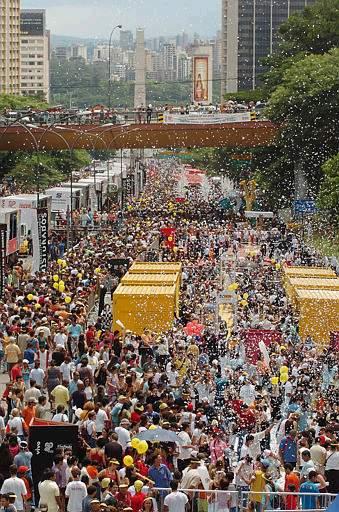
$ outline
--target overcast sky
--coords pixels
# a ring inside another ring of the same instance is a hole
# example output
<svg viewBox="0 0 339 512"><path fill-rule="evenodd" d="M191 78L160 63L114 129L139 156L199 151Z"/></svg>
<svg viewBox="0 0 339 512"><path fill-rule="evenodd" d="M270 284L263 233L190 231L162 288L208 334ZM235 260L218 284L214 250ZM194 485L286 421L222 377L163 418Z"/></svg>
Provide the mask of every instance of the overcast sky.
<svg viewBox="0 0 339 512"><path fill-rule="evenodd" d="M167 35L176 34L185 31L192 34L196 32L204 36L214 35L219 28L220 22L220 0L21 0L22 8L45 8L47 12L47 26L54 34L84 37L106 37L114 25L121 23L125 29L135 30L136 27L145 27L145 38L154 37L162 34Z"/></svg>

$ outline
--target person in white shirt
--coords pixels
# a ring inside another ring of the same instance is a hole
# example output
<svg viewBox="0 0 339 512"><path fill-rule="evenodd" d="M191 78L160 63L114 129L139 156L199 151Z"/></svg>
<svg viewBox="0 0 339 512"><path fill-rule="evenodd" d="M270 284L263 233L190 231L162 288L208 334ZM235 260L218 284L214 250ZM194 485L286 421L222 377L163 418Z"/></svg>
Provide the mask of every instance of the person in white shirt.
<svg viewBox="0 0 339 512"><path fill-rule="evenodd" d="M64 381L68 383L71 381L72 377L72 373L73 365L70 357L68 356L66 356L64 361L61 363L60 367L60 371L62 375L62 381Z"/></svg>
<svg viewBox="0 0 339 512"><path fill-rule="evenodd" d="M39 507L41 508L42 505L47 505L48 509L48 512L57 512L61 509L63 509L61 500L59 487L55 481L55 473L52 469L47 469L44 474L45 480L39 483L38 487L40 496Z"/></svg>
<svg viewBox="0 0 339 512"><path fill-rule="evenodd" d="M178 461L178 470L182 472L185 468L189 465L191 456L192 449L194 449L189 432L190 431L190 427L189 423L182 423L182 431L178 435L182 443L179 446L179 453L177 463Z"/></svg>
<svg viewBox="0 0 339 512"><path fill-rule="evenodd" d="M87 496L87 489L86 484L80 481L80 476L81 472L78 468L74 467L71 471L71 473L73 480L66 485L65 495L68 499L67 510L69 512L82 512L82 503L83 499Z"/></svg>
<svg viewBox="0 0 339 512"><path fill-rule="evenodd" d="M55 335L54 338L54 342L56 346L63 346L65 349L66 347L67 339L67 335L65 332L65 328L63 327L61 327Z"/></svg>
<svg viewBox="0 0 339 512"><path fill-rule="evenodd" d="M105 427L105 421L108 421L108 417L106 412L103 408L102 404L98 402L95 409L96 415L95 423L97 435L100 436L103 431Z"/></svg>
<svg viewBox="0 0 339 512"><path fill-rule="evenodd" d="M52 418L52 421L61 422L69 422L69 419L66 413L65 412L65 407L61 404L57 406L56 413Z"/></svg>
<svg viewBox="0 0 339 512"><path fill-rule="evenodd" d="M164 500L164 512L185 512L186 506L188 502L188 498L186 494L178 490L178 481L172 480L170 483L171 493L166 496Z"/></svg>
<svg viewBox="0 0 339 512"><path fill-rule="evenodd" d="M131 437L130 438L130 433L127 429L127 428L130 424L128 420L126 419L122 419L119 426L115 428L115 431L118 436L118 441L121 445L124 451L126 447L130 445Z"/></svg>
<svg viewBox="0 0 339 512"><path fill-rule="evenodd" d="M249 382L246 382L240 389L240 393L239 395L245 404L249 406L250 405L254 402L256 394L255 390L255 386L253 385Z"/></svg>
<svg viewBox="0 0 339 512"><path fill-rule="evenodd" d="M10 474L10 478L4 480L0 493L2 494L8 494L10 493L15 495L16 497L14 504L18 512L22 512L24 509L24 503L27 492L26 487L22 479L17 477L17 468L15 465L11 465L9 469Z"/></svg>
<svg viewBox="0 0 339 512"><path fill-rule="evenodd" d="M30 372L30 380L35 380L36 384L42 387L43 387L44 382L45 374L44 370L40 367L40 362L37 358L34 362L34 367Z"/></svg>

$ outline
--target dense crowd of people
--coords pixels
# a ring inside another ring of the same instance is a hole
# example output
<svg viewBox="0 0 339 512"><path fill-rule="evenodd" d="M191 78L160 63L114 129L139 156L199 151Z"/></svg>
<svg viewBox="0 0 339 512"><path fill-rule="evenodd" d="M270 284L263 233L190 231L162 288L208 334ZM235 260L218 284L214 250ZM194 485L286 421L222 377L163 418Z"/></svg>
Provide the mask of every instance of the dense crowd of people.
<svg viewBox="0 0 339 512"><path fill-rule="evenodd" d="M303 264L310 256L298 238L276 219L255 225L226 215L218 206L219 192L212 186L208 200L195 189L188 191L184 201L175 201L176 189L182 171L176 163L153 165L148 170L148 184L142 197L128 203L118 230L87 234L74 249L51 261L48 272L29 276L20 263L7 273L5 297L0 304L0 347L1 369L9 375L0 410L0 489L2 505L6 512L20 512L36 505L49 512L144 511L150 512L221 511L282 509L287 510L324 508L329 501L328 493L339 493L338 407L339 381L338 353L318 348L312 339L301 340L298 334L298 316L286 298L281 279L282 265ZM180 313L168 333L152 333L147 327L147 318L142 319L145 329L141 336L113 325L110 299L130 263L149 254L149 247L160 237L160 245L152 253L153 260L182 262ZM40 482L34 481L28 426L36 419L79 425L79 443L72 451L56 447L53 465L45 470ZM247 346L246 332L251 328L275 333L265 350ZM161 239L161 229L170 226L176 229L174 244ZM232 300L218 311L224 290L230 291ZM99 297L99 312L90 311L94 296Z"/></svg>

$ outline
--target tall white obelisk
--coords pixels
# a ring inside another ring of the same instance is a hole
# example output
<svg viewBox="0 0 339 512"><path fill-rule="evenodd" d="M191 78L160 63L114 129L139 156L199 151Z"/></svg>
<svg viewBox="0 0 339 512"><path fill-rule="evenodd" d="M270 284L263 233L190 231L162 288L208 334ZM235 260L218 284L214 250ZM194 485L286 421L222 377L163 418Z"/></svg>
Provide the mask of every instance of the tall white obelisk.
<svg viewBox="0 0 339 512"><path fill-rule="evenodd" d="M137 108L141 106L141 105L146 106L146 96L145 73L145 54L144 33L144 29L138 28L136 31L136 40L135 63L135 84L134 107Z"/></svg>

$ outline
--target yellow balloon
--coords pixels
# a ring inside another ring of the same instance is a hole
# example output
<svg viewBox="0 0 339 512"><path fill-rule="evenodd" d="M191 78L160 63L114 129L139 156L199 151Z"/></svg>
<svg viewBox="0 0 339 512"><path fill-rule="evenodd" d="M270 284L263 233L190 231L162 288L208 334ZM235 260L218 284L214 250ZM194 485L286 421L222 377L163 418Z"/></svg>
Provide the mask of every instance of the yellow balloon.
<svg viewBox="0 0 339 512"><path fill-rule="evenodd" d="M237 284L239 283L235 283L235 282L233 283L228 286L228 290L230 291L234 291L237 290L239 285Z"/></svg>
<svg viewBox="0 0 339 512"><path fill-rule="evenodd" d="M139 447L140 441L138 438L133 438L131 441L131 444L132 448L137 449L138 445Z"/></svg>
<svg viewBox="0 0 339 512"><path fill-rule="evenodd" d="M62 292L60 293L64 292L65 288L65 286L64 285L60 285L59 283L59 292Z"/></svg>
<svg viewBox="0 0 339 512"><path fill-rule="evenodd" d="M63 263L63 261L60 257L57 261L58 266L59 265L62 265Z"/></svg>
<svg viewBox="0 0 339 512"><path fill-rule="evenodd" d="M64 259L62 262L62 266L63 268L67 267L67 263Z"/></svg>
<svg viewBox="0 0 339 512"><path fill-rule="evenodd" d="M286 383L288 380L288 374L284 373L283 372L280 376L280 382L282 383Z"/></svg>
<svg viewBox="0 0 339 512"><path fill-rule="evenodd" d="M33 294L28 294L27 297L28 300L31 301L32 301L34 297Z"/></svg>
<svg viewBox="0 0 339 512"><path fill-rule="evenodd" d="M60 280L59 283L59 290L61 285L61 287L64 286L65 286L65 284L63 280Z"/></svg>
<svg viewBox="0 0 339 512"><path fill-rule="evenodd" d="M37 310L41 309L41 305L39 304L35 304L35 309Z"/></svg>
<svg viewBox="0 0 339 512"><path fill-rule="evenodd" d="M271 378L271 381L272 385L277 385L279 381L279 378L276 376L275 376Z"/></svg>
<svg viewBox="0 0 339 512"><path fill-rule="evenodd" d="M55 290L59 290L59 284L55 282L53 285L53 287Z"/></svg>
<svg viewBox="0 0 339 512"><path fill-rule="evenodd" d="M54 275L53 277L53 281L56 282L60 281L59 280L59 276L58 275Z"/></svg>
<svg viewBox="0 0 339 512"><path fill-rule="evenodd" d="M244 293L243 295L243 299L247 300L249 296L249 294L248 293Z"/></svg>
<svg viewBox="0 0 339 512"><path fill-rule="evenodd" d="M243 307L246 307L248 304L249 303L245 300L241 300L240 303Z"/></svg>
<svg viewBox="0 0 339 512"><path fill-rule="evenodd" d="M132 457L130 455L126 455L123 459L123 462L126 467L130 467L133 466L134 461Z"/></svg>
<svg viewBox="0 0 339 512"><path fill-rule="evenodd" d="M77 276L77 278L82 279L83 276L82 273L78 273Z"/></svg>
<svg viewBox="0 0 339 512"><path fill-rule="evenodd" d="M288 367L286 366L281 366L280 369L280 374L284 373L288 373Z"/></svg>
<svg viewBox="0 0 339 512"><path fill-rule="evenodd" d="M67 304L71 303L71 297L67 296L65 298L65 303Z"/></svg>
<svg viewBox="0 0 339 512"><path fill-rule="evenodd" d="M145 440L141 440L137 448L137 451L139 455L141 455L147 452L148 448L148 444Z"/></svg>
<svg viewBox="0 0 339 512"><path fill-rule="evenodd" d="M154 425L150 425L149 430L155 430L157 427Z"/></svg>

